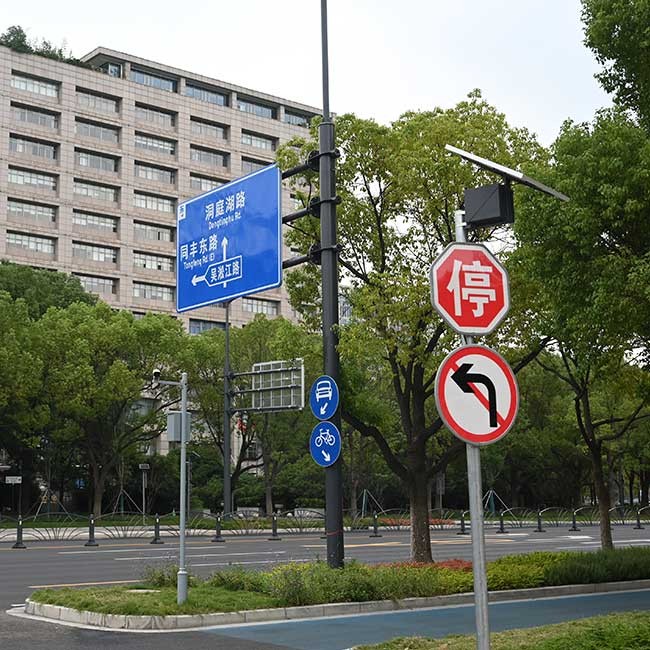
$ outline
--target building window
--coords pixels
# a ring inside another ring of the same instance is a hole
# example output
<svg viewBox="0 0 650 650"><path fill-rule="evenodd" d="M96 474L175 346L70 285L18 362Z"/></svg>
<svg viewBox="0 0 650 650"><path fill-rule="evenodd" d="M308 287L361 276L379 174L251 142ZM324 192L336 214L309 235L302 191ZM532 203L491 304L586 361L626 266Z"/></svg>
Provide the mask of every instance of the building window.
<svg viewBox="0 0 650 650"><path fill-rule="evenodd" d="M49 112L12 103L11 110L12 117L15 121L45 127L53 130L57 130L59 126L59 115L54 113Z"/></svg>
<svg viewBox="0 0 650 650"><path fill-rule="evenodd" d="M176 200L168 198L136 191L134 194L134 206L140 208L162 212L170 213L174 213L176 208Z"/></svg>
<svg viewBox="0 0 650 650"><path fill-rule="evenodd" d="M140 178L165 184L174 184L176 181L176 174L175 170L153 166L138 162L135 162L135 176Z"/></svg>
<svg viewBox="0 0 650 650"><path fill-rule="evenodd" d="M190 187L194 190L201 192L207 192L225 184L225 181L223 181L213 178L196 174L190 174Z"/></svg>
<svg viewBox="0 0 650 650"><path fill-rule="evenodd" d="M92 169L103 171L114 172L118 172L118 159L113 157L81 150L75 149L75 162L77 166Z"/></svg>
<svg viewBox="0 0 650 650"><path fill-rule="evenodd" d="M174 155L176 150L176 143L175 141L158 138L137 133L135 135L135 146L138 148L143 149L157 153L161 153L169 155Z"/></svg>
<svg viewBox="0 0 650 650"><path fill-rule="evenodd" d="M30 220L42 223L52 224L56 222L57 207L21 201L9 198L7 204L7 209L8 215L21 220Z"/></svg>
<svg viewBox="0 0 650 650"><path fill-rule="evenodd" d="M202 148L191 145L190 148L190 158L192 161L217 167L228 167L228 154L204 148Z"/></svg>
<svg viewBox="0 0 650 650"><path fill-rule="evenodd" d="M138 122L146 123L156 125L165 128L170 128L174 127L176 121L176 117L175 113L170 112L160 109L150 107L140 104L136 104L135 109L135 115Z"/></svg>
<svg viewBox="0 0 650 650"><path fill-rule="evenodd" d="M140 268L157 271L170 272L174 272L174 259L166 256L155 255L139 252L134 252L133 261L134 259L134 268Z"/></svg>
<svg viewBox="0 0 650 650"><path fill-rule="evenodd" d="M244 174L253 172L262 169L266 167L271 163L267 162L254 160L252 159L242 158L242 171Z"/></svg>
<svg viewBox="0 0 650 650"><path fill-rule="evenodd" d="M130 79L136 83L171 92L176 92L177 82L174 80L167 78L148 72L132 68L130 74Z"/></svg>
<svg viewBox="0 0 650 650"><path fill-rule="evenodd" d="M122 65L118 63L111 62L107 62L100 66L100 69L111 77L120 78L122 77Z"/></svg>
<svg viewBox="0 0 650 650"><path fill-rule="evenodd" d="M241 137L241 144L270 151L275 150L275 139L247 132L242 132Z"/></svg>
<svg viewBox="0 0 650 650"><path fill-rule="evenodd" d="M296 113L294 113L285 110L284 117L284 122L293 125L304 127L309 127L310 121L310 117Z"/></svg>
<svg viewBox="0 0 650 650"><path fill-rule="evenodd" d="M56 190L57 186L57 177L54 175L13 168L9 168L8 178L8 182L23 185L28 185L41 188L45 188L51 190Z"/></svg>
<svg viewBox="0 0 650 650"><path fill-rule="evenodd" d="M164 226L149 224L135 221L134 224L134 235L136 239L140 240L166 242L174 242L174 229Z"/></svg>
<svg viewBox="0 0 650 650"><path fill-rule="evenodd" d="M238 99L238 110L245 112L261 117L274 119L276 115L276 109L272 107L254 102Z"/></svg>
<svg viewBox="0 0 650 650"><path fill-rule="evenodd" d="M60 83L46 80L14 72L12 72L11 82L11 86L16 89L31 92L43 96L53 98L58 98Z"/></svg>
<svg viewBox="0 0 650 650"><path fill-rule="evenodd" d="M244 297L242 300L242 307L244 311L255 313L260 313L270 315L278 315L279 311L279 303L276 301L261 299Z"/></svg>
<svg viewBox="0 0 650 650"><path fill-rule="evenodd" d="M76 134L85 137L91 137L107 143L117 144L119 140L119 129L115 127L103 125L83 120L76 118L75 127Z"/></svg>
<svg viewBox="0 0 650 650"><path fill-rule="evenodd" d="M226 140L227 138L227 127L218 124L205 121L195 118L191 118L190 124L192 133L199 136L213 139Z"/></svg>
<svg viewBox="0 0 650 650"><path fill-rule="evenodd" d="M133 282L133 296L136 298L142 298L152 300L157 300L170 302L174 302L174 288L166 286L150 284L138 282Z"/></svg>
<svg viewBox="0 0 650 650"><path fill-rule="evenodd" d="M25 249L26 250L42 253L50 255L54 255L55 251L55 240L51 238L12 232L8 231L6 237L7 244Z"/></svg>
<svg viewBox="0 0 650 650"><path fill-rule="evenodd" d="M106 113L119 113L119 99L77 88L76 91L76 99L79 106Z"/></svg>
<svg viewBox="0 0 650 650"><path fill-rule="evenodd" d="M185 95L188 96L193 97L202 101L221 106L228 106L228 98L226 94L217 91L211 90L188 83L185 84Z"/></svg>
<svg viewBox="0 0 650 650"><path fill-rule="evenodd" d="M119 189L114 187L91 183L75 179L73 186L73 192L77 195L101 201L116 203L118 201Z"/></svg>
<svg viewBox="0 0 650 650"><path fill-rule="evenodd" d="M10 135L10 150L15 153L25 154L51 160L57 159L57 145L21 137L14 135Z"/></svg>
<svg viewBox="0 0 650 650"><path fill-rule="evenodd" d="M117 264L117 250L114 248L88 244L72 241L72 249L73 257L105 263Z"/></svg>
<svg viewBox="0 0 650 650"><path fill-rule="evenodd" d="M91 228L116 233L118 228L118 218L109 216L96 214L79 210L73 210L73 224L87 228Z"/></svg>
<svg viewBox="0 0 650 650"><path fill-rule="evenodd" d="M217 322L197 319L190 319L189 324L189 333L193 335L200 334L203 332L208 331L214 329L225 329L225 323L221 322Z"/></svg>
<svg viewBox="0 0 650 650"><path fill-rule="evenodd" d="M91 276L80 274L74 274L80 281L84 289L89 292L102 295L113 295L117 293L117 280L110 278L95 276Z"/></svg>

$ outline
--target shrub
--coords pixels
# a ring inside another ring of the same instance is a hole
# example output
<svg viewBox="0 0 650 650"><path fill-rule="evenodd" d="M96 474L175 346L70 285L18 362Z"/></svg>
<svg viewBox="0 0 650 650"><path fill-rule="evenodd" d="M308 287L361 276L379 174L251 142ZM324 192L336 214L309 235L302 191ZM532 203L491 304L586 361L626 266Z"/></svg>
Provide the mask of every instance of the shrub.
<svg viewBox="0 0 650 650"><path fill-rule="evenodd" d="M172 587L176 586L177 582L178 565L172 564L168 564L160 566L146 566L143 570L141 576L145 585L158 588L165 587ZM191 585L196 584L196 577L190 573L188 576L188 583Z"/></svg>

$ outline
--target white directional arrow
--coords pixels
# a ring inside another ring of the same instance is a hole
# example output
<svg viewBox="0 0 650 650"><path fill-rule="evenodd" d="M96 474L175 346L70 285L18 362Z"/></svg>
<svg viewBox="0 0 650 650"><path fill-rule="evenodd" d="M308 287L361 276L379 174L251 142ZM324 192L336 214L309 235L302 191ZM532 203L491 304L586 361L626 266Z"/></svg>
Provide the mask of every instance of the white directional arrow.
<svg viewBox="0 0 650 650"><path fill-rule="evenodd" d="M206 275L194 275L191 281L193 285L194 286L195 286L200 282L205 280L206 279Z"/></svg>
<svg viewBox="0 0 650 650"><path fill-rule="evenodd" d="M225 236L221 244L222 246L223 260L224 262L227 258L227 250L228 240Z"/></svg>
<svg viewBox="0 0 650 650"><path fill-rule="evenodd" d="M331 458L330 454L324 450L321 450L321 452L326 462L330 462Z"/></svg>
<svg viewBox="0 0 650 650"><path fill-rule="evenodd" d="M324 415L328 407L329 403L330 402L325 402L320 408L320 414L323 415Z"/></svg>

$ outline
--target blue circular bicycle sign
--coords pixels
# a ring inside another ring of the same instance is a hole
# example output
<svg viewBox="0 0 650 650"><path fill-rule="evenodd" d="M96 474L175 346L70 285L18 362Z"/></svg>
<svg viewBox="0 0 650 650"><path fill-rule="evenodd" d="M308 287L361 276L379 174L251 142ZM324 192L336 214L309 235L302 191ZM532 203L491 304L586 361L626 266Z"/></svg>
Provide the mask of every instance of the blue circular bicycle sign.
<svg viewBox="0 0 650 650"><path fill-rule="evenodd" d="M335 463L340 454L341 448L341 436L339 431L335 425L330 422L319 422L314 428L311 434L310 441L310 450L312 457L317 464L323 467L328 467Z"/></svg>
<svg viewBox="0 0 650 650"><path fill-rule="evenodd" d="M311 388L310 393L310 406L313 414L320 420L328 420L333 417L338 407L339 401L339 392L338 387L333 378L327 375L322 375L316 379Z"/></svg>

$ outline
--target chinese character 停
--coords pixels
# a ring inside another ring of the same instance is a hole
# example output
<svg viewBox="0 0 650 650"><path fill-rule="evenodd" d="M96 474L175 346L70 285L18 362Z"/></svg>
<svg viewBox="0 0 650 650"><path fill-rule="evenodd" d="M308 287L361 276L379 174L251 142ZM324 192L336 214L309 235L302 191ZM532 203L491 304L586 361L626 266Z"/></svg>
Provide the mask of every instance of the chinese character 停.
<svg viewBox="0 0 650 650"><path fill-rule="evenodd" d="M482 266L477 259L470 264L464 264L459 260L455 260L450 280L447 287L454 297L454 314L461 316L463 303L469 303L474 306L472 312L475 317L481 317L484 313L485 303L496 301L496 290L491 287L491 275L494 269L489 266Z"/></svg>

